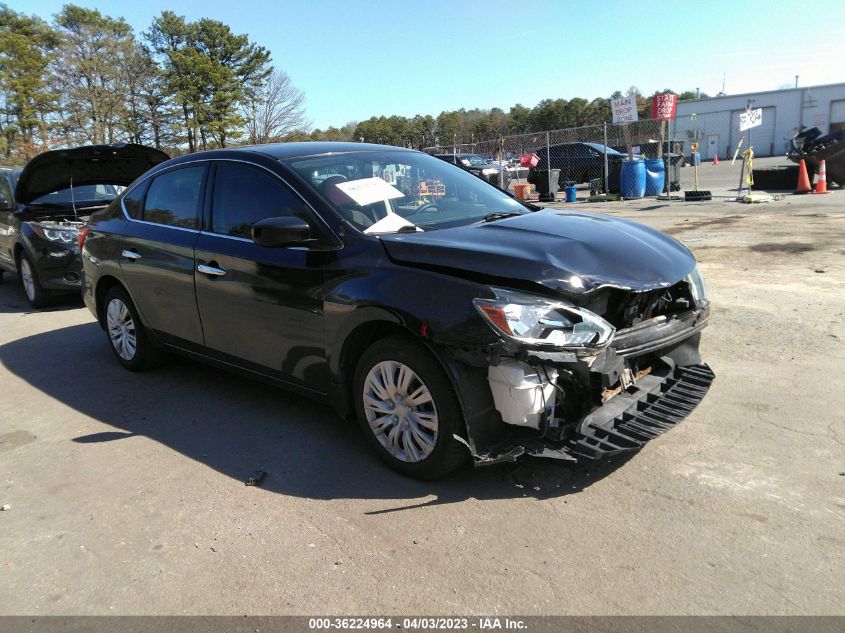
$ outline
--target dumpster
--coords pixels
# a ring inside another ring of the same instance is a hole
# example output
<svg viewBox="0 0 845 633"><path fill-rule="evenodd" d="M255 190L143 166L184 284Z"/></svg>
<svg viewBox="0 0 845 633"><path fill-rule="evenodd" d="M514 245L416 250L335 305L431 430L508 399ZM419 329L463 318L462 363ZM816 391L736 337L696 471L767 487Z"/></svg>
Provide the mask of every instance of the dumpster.
<svg viewBox="0 0 845 633"><path fill-rule="evenodd" d="M535 185L536 189L539 194L539 201L554 201L556 193L560 190L559 185L560 169L552 169L550 175L548 170L538 170ZM549 186L551 184L551 191Z"/></svg>

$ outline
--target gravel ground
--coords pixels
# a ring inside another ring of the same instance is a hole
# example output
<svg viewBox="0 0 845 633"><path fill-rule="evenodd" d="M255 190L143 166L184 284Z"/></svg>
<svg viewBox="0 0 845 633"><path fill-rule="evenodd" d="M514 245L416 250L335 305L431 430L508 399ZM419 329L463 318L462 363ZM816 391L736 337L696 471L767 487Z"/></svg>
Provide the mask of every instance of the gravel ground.
<svg viewBox="0 0 845 633"><path fill-rule="evenodd" d="M388 471L369 452L357 430L322 406L187 360L139 376L120 369L89 312L73 299L46 312L31 312L8 274L0 291L0 503L11 506L0 514L0 614L490 614L845 614L845 265L845 192L825 196L789 197L773 204L628 202L587 208L641 220L683 240L698 256L714 302L712 325L704 333L703 354L718 375L709 395L686 421L630 458L597 467L571 467L541 460L460 473L441 483L412 482ZM246 487L242 481L256 468L269 472L262 488Z"/></svg>

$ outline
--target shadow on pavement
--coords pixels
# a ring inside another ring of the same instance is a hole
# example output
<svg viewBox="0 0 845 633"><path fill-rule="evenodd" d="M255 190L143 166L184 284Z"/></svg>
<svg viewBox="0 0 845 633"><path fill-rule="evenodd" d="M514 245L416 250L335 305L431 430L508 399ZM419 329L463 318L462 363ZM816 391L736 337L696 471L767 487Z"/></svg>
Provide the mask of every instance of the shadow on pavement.
<svg viewBox="0 0 845 633"><path fill-rule="evenodd" d="M474 470L469 466L439 482L419 482L399 476L382 464L365 442L357 424L341 419L328 407L278 389L197 363L176 358L157 370L141 373L128 372L117 363L98 324L90 322L30 336L0 346L0 361L10 371L50 397L115 429L74 438L80 444L120 441L133 436L145 436L237 480L244 481L255 469L268 472L261 488L277 493L314 499L362 498L408 500L398 506L381 512L456 502L470 498L495 499L519 497L550 498L578 492L622 465L624 458L609 463L571 466L551 460L525 459L519 463ZM436 499L420 502L420 498L434 495Z"/></svg>
<svg viewBox="0 0 845 633"><path fill-rule="evenodd" d="M4 271L0 285L0 314L7 313L25 313L58 311L78 308L84 305L79 293L68 293L55 296L52 305L39 310L32 308L27 299L17 277L11 273Z"/></svg>

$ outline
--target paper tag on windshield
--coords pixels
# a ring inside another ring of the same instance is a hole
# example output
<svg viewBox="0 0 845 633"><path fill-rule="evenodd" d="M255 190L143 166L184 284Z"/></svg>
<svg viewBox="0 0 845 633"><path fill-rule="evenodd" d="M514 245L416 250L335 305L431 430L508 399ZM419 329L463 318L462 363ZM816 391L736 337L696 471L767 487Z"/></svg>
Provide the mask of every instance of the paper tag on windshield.
<svg viewBox="0 0 845 633"><path fill-rule="evenodd" d="M388 233L394 233L404 227L414 227L415 225L401 216L395 213L390 213L363 231L367 234Z"/></svg>
<svg viewBox="0 0 845 633"><path fill-rule="evenodd" d="M368 178L344 182L336 184L336 187L347 195L360 206L365 206L373 203L390 199L404 197L404 194L399 190L378 177Z"/></svg>

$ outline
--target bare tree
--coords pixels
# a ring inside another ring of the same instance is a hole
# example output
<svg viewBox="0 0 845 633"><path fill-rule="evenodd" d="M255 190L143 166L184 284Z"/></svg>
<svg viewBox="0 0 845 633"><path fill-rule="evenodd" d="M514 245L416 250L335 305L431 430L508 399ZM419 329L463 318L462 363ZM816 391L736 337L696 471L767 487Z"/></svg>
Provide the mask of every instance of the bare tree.
<svg viewBox="0 0 845 633"><path fill-rule="evenodd" d="M255 95L248 106L247 121L247 130L250 144L262 144L275 141L294 132L307 132L310 127L310 123L305 116L304 107L305 95L293 85L288 75L283 71L275 69L264 85Z"/></svg>

